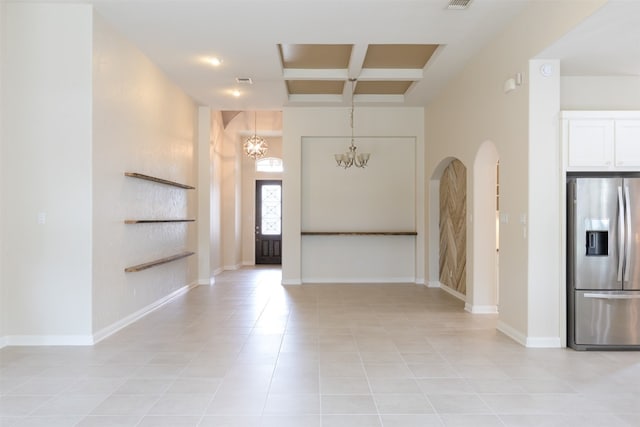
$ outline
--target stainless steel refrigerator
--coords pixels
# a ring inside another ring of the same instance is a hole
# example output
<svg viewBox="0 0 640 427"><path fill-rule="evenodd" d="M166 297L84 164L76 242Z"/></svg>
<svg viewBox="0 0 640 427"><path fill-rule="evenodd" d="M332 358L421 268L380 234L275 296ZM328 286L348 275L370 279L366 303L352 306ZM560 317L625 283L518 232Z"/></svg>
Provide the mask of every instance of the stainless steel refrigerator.
<svg viewBox="0 0 640 427"><path fill-rule="evenodd" d="M608 349L640 349L640 246L640 175L626 175L616 176L569 176L567 182L567 258L568 346L579 350Z"/></svg>

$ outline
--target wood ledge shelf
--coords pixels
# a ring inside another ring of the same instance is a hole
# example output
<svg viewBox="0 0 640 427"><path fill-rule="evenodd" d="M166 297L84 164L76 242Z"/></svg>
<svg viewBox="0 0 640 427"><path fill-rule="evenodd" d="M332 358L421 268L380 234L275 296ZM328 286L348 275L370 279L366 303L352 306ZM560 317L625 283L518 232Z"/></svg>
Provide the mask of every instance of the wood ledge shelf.
<svg viewBox="0 0 640 427"><path fill-rule="evenodd" d="M314 236L416 236L418 232L412 231L376 231L372 232L360 231L356 232L342 231L329 231L325 232L303 231L302 230L301 235Z"/></svg>
<svg viewBox="0 0 640 427"><path fill-rule="evenodd" d="M151 176L133 172L125 172L124 175L126 176L140 179L154 182L168 185L184 189L195 189L195 187L180 183L163 179L161 178Z"/></svg>
<svg viewBox="0 0 640 427"><path fill-rule="evenodd" d="M165 220L155 219L142 219L136 220L132 219L123 220L125 224L137 224L160 223L176 223L191 222L195 222L195 219L169 219Z"/></svg>
<svg viewBox="0 0 640 427"><path fill-rule="evenodd" d="M184 258L195 254L195 252L186 251L188 252L182 252L182 253L163 258L149 262L129 267L124 269L125 272L136 272L140 271L160 265Z"/></svg>

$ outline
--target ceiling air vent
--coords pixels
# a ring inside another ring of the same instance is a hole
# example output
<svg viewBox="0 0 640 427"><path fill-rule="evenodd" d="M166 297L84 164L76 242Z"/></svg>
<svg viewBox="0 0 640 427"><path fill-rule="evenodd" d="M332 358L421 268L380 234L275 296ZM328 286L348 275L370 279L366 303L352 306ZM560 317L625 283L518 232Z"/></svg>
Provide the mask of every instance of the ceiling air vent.
<svg viewBox="0 0 640 427"><path fill-rule="evenodd" d="M236 77L236 82L239 84L246 84L250 85L253 83L251 78L245 77Z"/></svg>
<svg viewBox="0 0 640 427"><path fill-rule="evenodd" d="M472 0L450 0L449 5L448 3L447 9L452 10L462 10L467 9Z"/></svg>

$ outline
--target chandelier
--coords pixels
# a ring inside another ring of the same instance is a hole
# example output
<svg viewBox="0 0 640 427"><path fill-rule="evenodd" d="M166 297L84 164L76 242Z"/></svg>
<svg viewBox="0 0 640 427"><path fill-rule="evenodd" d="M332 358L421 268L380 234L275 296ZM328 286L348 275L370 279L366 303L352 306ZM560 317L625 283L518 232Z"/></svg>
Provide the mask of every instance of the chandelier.
<svg viewBox="0 0 640 427"><path fill-rule="evenodd" d="M354 104L353 100L354 96L354 84L356 80L355 78L350 78L351 86L351 101L350 118L351 138L351 142L347 152L340 154L334 154L337 166L342 167L345 169L355 166L359 168L365 168L370 157L370 153L365 153L357 154L357 148L354 142Z"/></svg>
<svg viewBox="0 0 640 427"><path fill-rule="evenodd" d="M268 147L267 141L264 138L257 136L257 112L254 112L254 135L248 138L245 142L243 146L245 152L247 156L255 160L264 157L267 151Z"/></svg>

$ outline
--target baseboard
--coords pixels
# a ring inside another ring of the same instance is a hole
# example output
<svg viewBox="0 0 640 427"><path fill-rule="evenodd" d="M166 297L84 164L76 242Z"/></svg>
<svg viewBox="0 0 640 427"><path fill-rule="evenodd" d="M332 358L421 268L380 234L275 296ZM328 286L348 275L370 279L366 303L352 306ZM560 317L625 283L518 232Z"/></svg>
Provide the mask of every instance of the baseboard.
<svg viewBox="0 0 640 427"><path fill-rule="evenodd" d="M451 295L462 301L466 301L466 296L463 294L443 284L441 284L440 288Z"/></svg>
<svg viewBox="0 0 640 427"><path fill-rule="evenodd" d="M240 264L234 264L236 265L227 266L223 266L223 270L227 270L232 271L238 270L240 269L242 265Z"/></svg>
<svg viewBox="0 0 640 427"><path fill-rule="evenodd" d="M281 283L283 286L292 285L302 285L302 282L299 280L282 280Z"/></svg>
<svg viewBox="0 0 640 427"><path fill-rule="evenodd" d="M467 303L465 305L465 311L469 312L473 314L497 314L498 310L497 306L493 305L474 305Z"/></svg>
<svg viewBox="0 0 640 427"><path fill-rule="evenodd" d="M528 337L526 340L526 347L531 348L561 348L561 341L560 337Z"/></svg>
<svg viewBox="0 0 640 427"><path fill-rule="evenodd" d="M175 291L160 299L137 311L114 323L102 329L94 334L93 337L92 343L97 343L110 336L166 304L177 297L184 294L199 284L194 282Z"/></svg>
<svg viewBox="0 0 640 427"><path fill-rule="evenodd" d="M213 278L208 279L210 280L204 279L199 279L197 284L201 286L207 286L212 285L214 281Z"/></svg>
<svg viewBox="0 0 640 427"><path fill-rule="evenodd" d="M415 282L413 282L417 285L421 285L423 286L425 285L425 281L424 278L416 278Z"/></svg>
<svg viewBox="0 0 640 427"><path fill-rule="evenodd" d="M90 346L94 344L93 337L90 335L13 335L5 337L5 345L8 346Z"/></svg>
<svg viewBox="0 0 640 427"><path fill-rule="evenodd" d="M415 283L415 277L398 277L376 278L312 278L304 278L301 283L310 284L411 284Z"/></svg>
<svg viewBox="0 0 640 427"><path fill-rule="evenodd" d="M0 349L1 349L6 346L7 346L7 337L2 336L1 338L0 336Z"/></svg>
<svg viewBox="0 0 640 427"><path fill-rule="evenodd" d="M499 321L497 327L498 330L522 345L528 348L562 348L560 337L528 337L524 334L518 331L501 321Z"/></svg>
<svg viewBox="0 0 640 427"><path fill-rule="evenodd" d="M429 288L441 288L443 285L438 281L428 281L426 285Z"/></svg>
<svg viewBox="0 0 640 427"><path fill-rule="evenodd" d="M499 321L497 325L497 330L501 332L515 341L522 345L526 347L527 345L527 337L523 334L510 326L501 321Z"/></svg>

